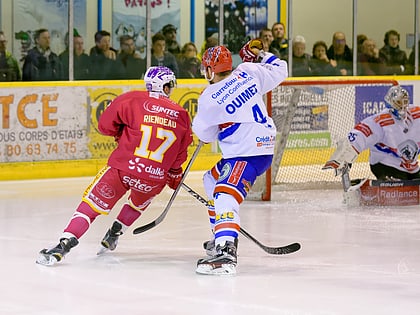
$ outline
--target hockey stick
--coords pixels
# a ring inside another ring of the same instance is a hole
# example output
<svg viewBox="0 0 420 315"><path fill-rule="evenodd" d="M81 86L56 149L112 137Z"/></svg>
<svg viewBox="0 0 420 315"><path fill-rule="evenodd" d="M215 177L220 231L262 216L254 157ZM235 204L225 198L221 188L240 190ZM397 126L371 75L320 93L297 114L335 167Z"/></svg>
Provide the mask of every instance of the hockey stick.
<svg viewBox="0 0 420 315"><path fill-rule="evenodd" d="M344 192L347 192L351 186L351 182L349 174L350 168L350 166L347 162L346 164L341 171L342 180L342 184L343 186Z"/></svg>
<svg viewBox="0 0 420 315"><path fill-rule="evenodd" d="M185 170L182 178L179 185L178 186L174 191L163 212L153 221L145 225L138 227L133 230L133 234L139 234L144 232L156 226L163 221L163 220L166 216L169 210L183 183L190 169L200 150L204 143L200 141L192 156Z"/></svg>
<svg viewBox="0 0 420 315"><path fill-rule="evenodd" d="M239 232L243 234L244 236L252 241L267 253L270 254L276 255L280 255L292 253L298 251L301 247L302 246L298 243L293 243L285 246L277 247L271 247L264 245L261 243L241 227L240 228ZM181 183L182 187L189 193L199 201L207 206L209 205L209 203L206 199L201 196L187 185L185 183Z"/></svg>

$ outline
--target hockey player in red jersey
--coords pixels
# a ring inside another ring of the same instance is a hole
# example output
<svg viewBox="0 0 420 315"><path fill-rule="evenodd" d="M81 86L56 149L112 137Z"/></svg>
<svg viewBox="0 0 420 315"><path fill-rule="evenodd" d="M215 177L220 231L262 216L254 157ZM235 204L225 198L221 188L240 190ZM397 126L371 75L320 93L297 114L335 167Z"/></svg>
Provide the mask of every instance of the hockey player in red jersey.
<svg viewBox="0 0 420 315"><path fill-rule="evenodd" d="M209 171L203 177L204 186L209 199L214 201L214 207L210 206L208 211L214 238L203 244L209 257L198 260L196 272L202 274L236 274L238 234L240 230L239 208L257 177L269 168L272 161L276 136L276 128L272 119L268 116L266 106L263 100L264 94L276 87L288 77L287 64L271 53L263 51L262 42L257 38L247 43L239 53L244 62L233 71L231 53L225 46L210 47L204 54L202 60L202 69L210 85L203 91L198 101L198 111L193 121L193 130L202 142L210 143L217 140L222 152L222 159Z"/></svg>
<svg viewBox="0 0 420 315"><path fill-rule="evenodd" d="M102 134L114 137L118 144L117 148L110 155L107 166L100 171L92 182L86 189L81 202L75 211L64 231L57 246L52 249L42 249L36 262L45 265L52 265L62 260L69 251L79 243L79 239L85 234L95 219L101 214L108 214L116 203L129 190L128 200L122 207L117 217L101 242L102 248L100 252L115 249L119 238L136 220L149 205L154 197L159 194L166 185L175 190L179 184L183 174L182 165L186 160L188 155L187 150L192 140L191 122L187 111L169 99L169 95L176 84L175 74L167 67L152 67L147 70L144 78L146 85L147 91L130 91L123 94L114 99L100 117L98 127Z"/></svg>

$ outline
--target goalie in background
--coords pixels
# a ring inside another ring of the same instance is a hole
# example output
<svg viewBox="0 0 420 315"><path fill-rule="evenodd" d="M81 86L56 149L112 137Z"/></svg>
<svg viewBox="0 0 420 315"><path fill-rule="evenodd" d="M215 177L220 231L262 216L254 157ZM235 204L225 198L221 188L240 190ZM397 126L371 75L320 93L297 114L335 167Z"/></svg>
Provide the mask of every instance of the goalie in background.
<svg viewBox="0 0 420 315"><path fill-rule="evenodd" d="M377 114L367 117L355 126L348 134L347 138L339 141L336 150L329 160L322 169L335 169L337 175L347 175L349 165L356 160L358 154L367 149L370 149L369 163L371 171L379 181L420 180L420 170L418 161L420 138L420 107L411 105L409 107L410 99L408 91L401 86L397 85L390 88L384 97L385 103L387 108ZM348 187L344 187L345 191L351 192L355 190L355 186L351 187L349 182Z"/></svg>
<svg viewBox="0 0 420 315"><path fill-rule="evenodd" d="M238 235L240 228L239 208L257 177L267 170L272 163L276 134L276 128L272 119L268 116L266 106L263 100L263 95L277 86L288 77L287 63L271 53L263 51L263 44L260 39L250 41L239 51L243 62L233 71L231 52L224 46L217 46L207 49L202 58L202 72L210 84L202 93L198 100L198 111L193 121L193 130L203 143L218 141L222 154L222 159L210 170L203 175L204 186L208 199L214 202L214 207L210 206L208 211L213 238L203 244L209 257L198 260L196 272L202 274L236 274Z"/></svg>
<svg viewBox="0 0 420 315"><path fill-rule="evenodd" d="M108 215L116 203L129 191L128 201L123 205L117 217L101 242L100 254L108 250L113 250L117 247L118 238L134 223L150 204L154 197L160 193L166 185L173 189L177 188L182 178L182 164L186 161L188 154L187 150L192 140L191 122L188 112L168 98L176 84L175 74L167 67L150 67L146 72L145 79L147 91L129 91L115 98L102 114L99 120L98 127L102 134L114 137L118 145L108 158L108 165L104 167L86 189L80 203L63 232L58 244L54 248L42 249L36 262L43 265L53 265L57 262L61 261L68 252L79 243L79 239L85 234L95 219L101 214Z"/></svg>

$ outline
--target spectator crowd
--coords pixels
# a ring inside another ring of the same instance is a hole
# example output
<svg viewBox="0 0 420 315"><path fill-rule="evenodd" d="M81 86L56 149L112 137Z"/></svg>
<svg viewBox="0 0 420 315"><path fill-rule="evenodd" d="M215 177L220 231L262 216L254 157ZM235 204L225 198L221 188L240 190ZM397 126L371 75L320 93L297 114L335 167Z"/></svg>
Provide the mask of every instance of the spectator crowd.
<svg viewBox="0 0 420 315"><path fill-rule="evenodd" d="M294 77L317 76L353 76L353 51L347 44L344 32L334 32L330 46L323 40L316 41L313 45L311 54L307 52L306 41L302 35L295 36L291 42L291 53L289 49L289 41L285 36L285 25L278 21L270 28L266 27L260 30L259 37L263 42L264 49L287 61L292 57L289 73ZM75 80L103 80L142 79L146 70L145 54L136 48L135 39L129 35L120 35L119 40L119 50L111 46L111 33L104 30L96 32L94 36L94 46L86 53L82 36L74 28L73 33L73 76ZM34 32L34 46L24 57L22 67L7 47L7 38L4 32L0 30L0 81L53 81L69 79L69 34L65 38L65 50L58 53L50 49L50 32L44 28ZM414 75L415 53L416 47L413 48L409 56L400 47L400 34L395 30L390 30L385 33L383 46L378 48L374 40L363 34L357 35L357 75ZM217 33L207 38L199 51L193 42L188 42L181 46L177 41L177 29L173 24L168 24L152 37L151 66L165 66L171 69L178 78L202 78L200 71L201 56L205 49L219 44ZM420 48L420 43L416 46Z"/></svg>

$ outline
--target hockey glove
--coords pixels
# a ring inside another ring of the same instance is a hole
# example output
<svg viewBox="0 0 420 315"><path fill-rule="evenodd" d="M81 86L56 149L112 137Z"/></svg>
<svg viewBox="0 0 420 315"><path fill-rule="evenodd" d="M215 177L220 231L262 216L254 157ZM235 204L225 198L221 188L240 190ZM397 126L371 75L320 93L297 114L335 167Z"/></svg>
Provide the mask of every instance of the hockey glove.
<svg viewBox="0 0 420 315"><path fill-rule="evenodd" d="M240 56L243 62L254 62L258 60L259 55L263 48L263 44L261 40L259 39L253 39L255 40L251 40L244 45L241 49L239 53Z"/></svg>
<svg viewBox="0 0 420 315"><path fill-rule="evenodd" d="M358 153L351 145L347 138L343 138L338 141L336 150L325 164L322 169L334 169L336 176L340 175L350 167L353 162L357 159Z"/></svg>
<svg viewBox="0 0 420 315"><path fill-rule="evenodd" d="M183 176L183 171L181 166L180 168L174 169L171 168L167 173L167 178L166 183L170 188L175 190L179 185L181 181Z"/></svg>

